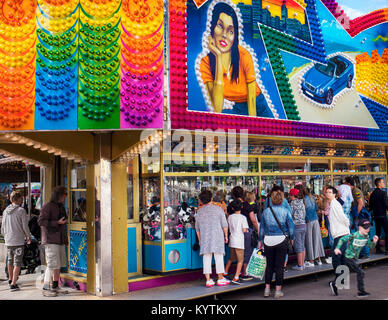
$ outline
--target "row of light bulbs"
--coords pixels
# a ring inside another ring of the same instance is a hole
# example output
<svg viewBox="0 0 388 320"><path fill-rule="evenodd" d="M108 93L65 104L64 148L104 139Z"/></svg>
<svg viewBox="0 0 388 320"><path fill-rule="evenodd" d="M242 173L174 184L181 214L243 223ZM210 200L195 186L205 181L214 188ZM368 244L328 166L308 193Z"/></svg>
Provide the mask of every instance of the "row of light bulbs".
<svg viewBox="0 0 388 320"><path fill-rule="evenodd" d="M164 131L156 131L155 133L149 136L147 140L138 142L133 146L117 160L120 162L128 162L132 160L138 155L143 153L147 150L148 150L152 149L155 145L159 144L162 140L167 138L171 133L170 131L162 132Z"/></svg>
<svg viewBox="0 0 388 320"><path fill-rule="evenodd" d="M33 165L36 167L42 167L46 166L42 163L29 158L23 157L7 151L2 149L0 149L0 154L1 154L8 158L12 158L12 160L17 161L21 161L26 165Z"/></svg>
<svg viewBox="0 0 388 320"><path fill-rule="evenodd" d="M73 153L62 150L53 146L41 143L14 133L5 133L4 137L12 141L16 142L20 144L24 144L29 147L33 147L34 149L38 149L42 151L46 151L48 153L53 154L56 156L60 156L69 160L72 160L77 163L81 163L85 161L79 156ZM20 156L16 156L19 157L20 159Z"/></svg>

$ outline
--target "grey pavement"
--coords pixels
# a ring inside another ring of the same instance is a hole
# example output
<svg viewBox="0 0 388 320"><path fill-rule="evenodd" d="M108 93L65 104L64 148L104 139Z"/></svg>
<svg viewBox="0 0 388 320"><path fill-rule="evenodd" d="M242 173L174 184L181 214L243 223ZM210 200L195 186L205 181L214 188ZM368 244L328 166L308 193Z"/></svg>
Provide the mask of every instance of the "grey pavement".
<svg viewBox="0 0 388 320"><path fill-rule="evenodd" d="M356 274L350 273L350 290L344 289L338 291L340 295L334 296L331 292L328 282L333 279L332 273L322 273L317 275L317 278L311 277L286 280L283 287L284 296L281 300L359 300L356 296L357 288ZM388 300L388 261L383 261L376 264L367 265L365 269L365 289L372 295L362 300ZM263 298L264 286L260 286L232 293L224 294L218 297L223 300L273 300L273 294L268 298ZM270 290L273 291L274 287Z"/></svg>
<svg viewBox="0 0 388 320"><path fill-rule="evenodd" d="M119 294L107 297L99 297L87 294L81 291L68 288L69 294L63 294L56 297L43 297L41 291L42 282L38 274L30 274L26 275L24 270L18 281L21 291L10 292L4 271L4 264L0 262L0 300L137 300L141 299L148 300L178 300L187 299L195 290L200 291L204 289L204 281L200 280L143 290ZM284 289L285 296L281 299L290 300L351 300L356 299L356 275L351 273L350 280L350 290L340 290L337 297L333 296L329 288L328 283L332 278L332 274L329 270L315 275L285 280ZM370 299L388 300L388 260L384 260L376 263L367 264L365 271L366 290L370 292L371 296L365 299L372 300ZM220 293L225 287L216 288L218 287L211 288L220 300L264 300L263 293L264 288L263 284L255 284L251 282L246 282L247 286L241 290L235 286L226 286L237 291L226 293ZM214 295L206 297L206 299L213 299ZM318 268L326 268L330 266L324 265Z"/></svg>

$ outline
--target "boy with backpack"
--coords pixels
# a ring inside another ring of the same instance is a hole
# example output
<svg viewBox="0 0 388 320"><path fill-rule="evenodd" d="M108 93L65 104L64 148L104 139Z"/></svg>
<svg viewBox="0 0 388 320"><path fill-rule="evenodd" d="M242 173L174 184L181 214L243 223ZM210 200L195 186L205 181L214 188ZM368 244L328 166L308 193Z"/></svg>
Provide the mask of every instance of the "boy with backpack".
<svg viewBox="0 0 388 320"><path fill-rule="evenodd" d="M243 266L244 258L244 233L248 232L248 222L246 217L241 214L241 210L242 204L240 200L235 200L230 203L230 207L234 213L228 217L228 221L230 233L229 241L230 253L230 257L225 267L225 275L227 275L230 267L233 261L237 260L237 265L235 275L233 279L232 278L232 283L238 285L242 283L239 277Z"/></svg>

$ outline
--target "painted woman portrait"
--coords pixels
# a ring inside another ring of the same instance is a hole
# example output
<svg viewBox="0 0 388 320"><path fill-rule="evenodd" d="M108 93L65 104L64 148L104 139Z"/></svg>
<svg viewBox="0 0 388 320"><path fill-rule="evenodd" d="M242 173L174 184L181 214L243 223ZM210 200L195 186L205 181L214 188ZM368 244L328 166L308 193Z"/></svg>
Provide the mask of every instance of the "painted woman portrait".
<svg viewBox="0 0 388 320"><path fill-rule="evenodd" d="M233 7L223 2L218 2L214 7L210 14L210 30L205 31L203 42L203 46L207 45L208 53L206 56L206 48L200 56L201 60L197 59L197 71L197 77L208 105L214 112L219 113L265 117L273 118L273 114L269 107L265 98L256 81L255 69L252 57L248 50L239 43L239 23L237 15ZM233 105L233 108L227 106Z"/></svg>

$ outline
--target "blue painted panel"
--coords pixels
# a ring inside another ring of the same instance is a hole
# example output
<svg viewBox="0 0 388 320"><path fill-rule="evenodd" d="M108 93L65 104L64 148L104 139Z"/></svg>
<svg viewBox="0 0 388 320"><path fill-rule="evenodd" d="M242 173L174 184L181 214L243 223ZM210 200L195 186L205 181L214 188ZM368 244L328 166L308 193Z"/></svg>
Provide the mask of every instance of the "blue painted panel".
<svg viewBox="0 0 388 320"><path fill-rule="evenodd" d="M182 243L178 243L165 245L165 271L171 271L179 269L185 269L188 267L187 262L188 252L186 242ZM168 258L171 251L174 251L172 250L177 250L179 254L179 258L177 262L178 263L171 263Z"/></svg>
<svg viewBox="0 0 388 320"><path fill-rule="evenodd" d="M69 243L70 247L70 263L69 270L73 271L86 274L87 272L87 235L86 231L70 230L70 239Z"/></svg>
<svg viewBox="0 0 388 320"><path fill-rule="evenodd" d="M150 245L147 244L143 245L143 263L144 269L148 269L158 271L162 271L162 262L161 251L162 247L157 245ZM160 243L160 241L157 242Z"/></svg>
<svg viewBox="0 0 388 320"><path fill-rule="evenodd" d="M187 242L187 249L190 254L187 255L190 257L188 260L190 263L188 263L188 268L191 269L198 269L203 267L203 262L202 258L199 254L200 250L199 249L195 251L193 250L193 246L196 242L196 234L195 229L191 228L187 228L187 237L188 235Z"/></svg>
<svg viewBox="0 0 388 320"><path fill-rule="evenodd" d="M128 227L127 230L127 235L128 255L128 273L133 273L139 271L137 268L138 263L137 258L137 241L136 232L137 228L135 227Z"/></svg>

